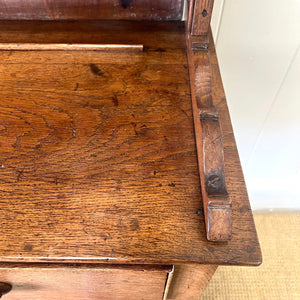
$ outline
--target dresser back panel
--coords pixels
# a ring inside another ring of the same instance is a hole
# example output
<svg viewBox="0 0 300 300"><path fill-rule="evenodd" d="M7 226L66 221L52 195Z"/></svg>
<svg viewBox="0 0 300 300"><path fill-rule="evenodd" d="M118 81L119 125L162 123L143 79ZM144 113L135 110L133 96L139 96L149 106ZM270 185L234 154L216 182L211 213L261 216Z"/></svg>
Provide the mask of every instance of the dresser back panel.
<svg viewBox="0 0 300 300"><path fill-rule="evenodd" d="M50 0L46 1L42 0L29 1L23 0L0 0L0 19L5 20L11 19L18 20L55 20L78 19L119 19L142 20L177 20L182 18L183 0L84 0Z"/></svg>

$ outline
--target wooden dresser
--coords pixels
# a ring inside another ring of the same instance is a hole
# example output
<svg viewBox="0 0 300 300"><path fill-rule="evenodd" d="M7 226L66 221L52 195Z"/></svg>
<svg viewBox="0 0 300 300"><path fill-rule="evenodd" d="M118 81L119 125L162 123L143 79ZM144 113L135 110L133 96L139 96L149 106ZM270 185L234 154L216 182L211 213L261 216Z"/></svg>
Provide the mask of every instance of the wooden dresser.
<svg viewBox="0 0 300 300"><path fill-rule="evenodd" d="M214 47L209 28L213 0L181 1L177 0L77 1L20 1L0 0L0 174L1 230L0 253L0 291L6 300L117 299L198 299L218 265L260 265L261 254L231 125Z"/></svg>

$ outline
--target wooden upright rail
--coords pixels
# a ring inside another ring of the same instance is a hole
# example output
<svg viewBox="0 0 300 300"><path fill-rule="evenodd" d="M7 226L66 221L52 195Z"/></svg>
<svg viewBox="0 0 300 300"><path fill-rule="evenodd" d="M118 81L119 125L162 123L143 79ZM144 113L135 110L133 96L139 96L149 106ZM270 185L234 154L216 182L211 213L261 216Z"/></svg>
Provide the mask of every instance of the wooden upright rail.
<svg viewBox="0 0 300 300"><path fill-rule="evenodd" d="M213 5L213 0L195 0L190 2L189 15L187 26L187 38L188 54L194 121L201 186L204 213L205 217L207 237L208 241L222 242L230 240L232 228L231 215L231 201L227 191L224 168L224 157L222 133L219 122L218 111L213 103L211 65L208 50L209 45L208 34Z"/></svg>

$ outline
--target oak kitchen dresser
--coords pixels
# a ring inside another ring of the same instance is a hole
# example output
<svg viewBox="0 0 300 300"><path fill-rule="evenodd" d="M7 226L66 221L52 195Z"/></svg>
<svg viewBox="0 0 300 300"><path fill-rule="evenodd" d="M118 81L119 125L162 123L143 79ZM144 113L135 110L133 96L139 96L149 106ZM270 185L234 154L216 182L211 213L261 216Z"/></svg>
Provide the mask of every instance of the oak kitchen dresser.
<svg viewBox="0 0 300 300"><path fill-rule="evenodd" d="M52 0L44 1L0 0L0 200L1 204L0 279L0 291L5 299L198 299L218 265L260 265L261 254L234 139L209 25L213 4L212 0L183 1L179 0L86 0Z"/></svg>

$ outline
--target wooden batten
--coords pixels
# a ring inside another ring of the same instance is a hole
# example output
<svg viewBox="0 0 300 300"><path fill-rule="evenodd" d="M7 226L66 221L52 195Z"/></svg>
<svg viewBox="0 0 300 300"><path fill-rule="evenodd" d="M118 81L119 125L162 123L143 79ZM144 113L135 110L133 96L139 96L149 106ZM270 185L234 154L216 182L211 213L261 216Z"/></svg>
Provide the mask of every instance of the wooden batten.
<svg viewBox="0 0 300 300"><path fill-rule="evenodd" d="M225 178L224 155L222 133L219 121L218 110L214 107L212 92L212 73L210 60L208 51L208 31L212 9L213 1L200 0L190 4L190 8L193 13L190 13L187 28L187 40L190 80L192 97L195 132L201 188L206 226L207 240L212 241L223 242L231 239L232 224L231 217L231 202L226 185Z"/></svg>
<svg viewBox="0 0 300 300"><path fill-rule="evenodd" d="M75 44L53 43L0 43L0 51L59 51L103 51L108 52L113 51L138 52L143 51L143 45L133 45L111 44Z"/></svg>

